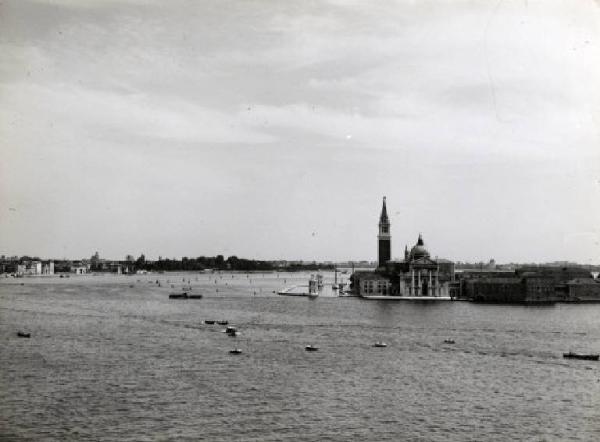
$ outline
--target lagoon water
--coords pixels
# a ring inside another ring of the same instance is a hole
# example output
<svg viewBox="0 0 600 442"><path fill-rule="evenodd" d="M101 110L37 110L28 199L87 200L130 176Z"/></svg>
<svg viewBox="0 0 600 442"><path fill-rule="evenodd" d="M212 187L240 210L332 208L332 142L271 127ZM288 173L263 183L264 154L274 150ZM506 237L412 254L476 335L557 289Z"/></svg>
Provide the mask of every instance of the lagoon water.
<svg viewBox="0 0 600 442"><path fill-rule="evenodd" d="M600 305L506 306L451 302L429 303L389 302L322 296L315 300L279 296L273 292L293 284L306 283L309 274L219 274L168 274L136 276L96 276L8 279L0 280L0 440L132 440L284 441L417 440L600 440L600 362L563 360L563 351L600 352ZM168 300L169 291L178 290L189 280L194 292L205 293L202 300ZM222 333L223 326L203 324L206 319L227 319L242 332L234 339ZM17 338L17 330L31 331L31 339ZM319 352L304 352L307 343L321 347ZM378 339L387 342L388 348L371 347ZM239 356L227 353L237 346L245 352ZM456 340L454 345L442 343L447 337Z"/></svg>

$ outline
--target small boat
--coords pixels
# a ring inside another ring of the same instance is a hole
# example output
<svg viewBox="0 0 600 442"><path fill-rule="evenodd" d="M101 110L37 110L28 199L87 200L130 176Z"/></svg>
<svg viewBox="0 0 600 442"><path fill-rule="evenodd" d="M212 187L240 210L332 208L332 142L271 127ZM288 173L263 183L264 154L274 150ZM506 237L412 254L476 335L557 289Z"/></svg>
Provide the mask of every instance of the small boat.
<svg viewBox="0 0 600 442"><path fill-rule="evenodd" d="M238 348L234 349L233 349L228 352L231 354L242 354L242 350Z"/></svg>
<svg viewBox="0 0 600 442"><path fill-rule="evenodd" d="M563 356L565 358L572 359L589 360L598 361L600 357L600 355L596 354L579 354L571 352L567 353L564 353Z"/></svg>
<svg viewBox="0 0 600 442"><path fill-rule="evenodd" d="M226 320L221 320L217 321L217 324L222 325L227 325L228 323L228 321Z"/></svg>
<svg viewBox="0 0 600 442"><path fill-rule="evenodd" d="M211 325L215 324L215 321L213 320L205 320L204 323L207 324Z"/></svg>
<svg viewBox="0 0 600 442"><path fill-rule="evenodd" d="M225 333L231 336L235 337L237 334L238 333L235 327L232 327L230 326L226 328Z"/></svg>
<svg viewBox="0 0 600 442"><path fill-rule="evenodd" d="M446 344L455 344L455 341L452 339L445 339L443 342Z"/></svg>
<svg viewBox="0 0 600 442"><path fill-rule="evenodd" d="M318 347L308 344L305 348L306 351L318 351L319 349Z"/></svg>
<svg viewBox="0 0 600 442"><path fill-rule="evenodd" d="M169 295L169 299L186 299L188 298L188 294L185 292L181 293L173 293Z"/></svg>
<svg viewBox="0 0 600 442"><path fill-rule="evenodd" d="M378 341L373 344L373 347L377 347L382 348L387 347L387 345L386 343L381 341Z"/></svg>
<svg viewBox="0 0 600 442"><path fill-rule="evenodd" d="M31 334L27 332L20 332L22 331L17 332L17 334L18 337L26 338L30 338L31 336Z"/></svg>

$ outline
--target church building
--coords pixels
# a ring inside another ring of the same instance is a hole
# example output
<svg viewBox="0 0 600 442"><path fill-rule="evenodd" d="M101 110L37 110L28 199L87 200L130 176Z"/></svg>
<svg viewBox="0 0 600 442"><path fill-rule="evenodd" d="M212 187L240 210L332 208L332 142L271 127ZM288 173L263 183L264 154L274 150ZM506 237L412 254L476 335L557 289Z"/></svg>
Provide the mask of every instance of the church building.
<svg viewBox="0 0 600 442"><path fill-rule="evenodd" d="M397 260L391 259L391 240L390 221L387 213L386 198L384 197L379 221L378 242L378 268L374 271L355 271L351 278L353 290L362 297L377 299L381 297L400 298L416 297L431 298L450 298L450 284L454 279L454 263L444 259L432 259L421 234L419 236L414 246L409 250L406 245L403 259Z"/></svg>

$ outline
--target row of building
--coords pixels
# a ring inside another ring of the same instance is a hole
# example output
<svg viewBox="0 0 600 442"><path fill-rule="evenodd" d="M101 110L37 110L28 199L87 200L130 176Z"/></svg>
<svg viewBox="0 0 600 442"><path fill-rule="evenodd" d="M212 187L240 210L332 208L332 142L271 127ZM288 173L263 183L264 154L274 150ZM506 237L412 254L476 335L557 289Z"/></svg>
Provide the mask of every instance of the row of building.
<svg viewBox="0 0 600 442"><path fill-rule="evenodd" d="M133 270L133 266L117 262L102 260L95 263L93 260L68 261L41 260L33 259L4 258L0 260L0 274L12 275L17 277L28 276L51 275L58 273L86 274L92 272L127 273Z"/></svg>
<svg viewBox="0 0 600 442"><path fill-rule="evenodd" d="M597 275L584 268L573 266L526 266L510 271L488 271L466 270L460 273L457 279L460 284L460 294L462 298L478 302L509 303L579 302L600 301L600 280Z"/></svg>
<svg viewBox="0 0 600 442"><path fill-rule="evenodd" d="M1 273L10 273L21 276L44 275L54 275L54 261L50 261L32 260L28 261L9 263L4 263L0 264L0 269Z"/></svg>
<svg viewBox="0 0 600 442"><path fill-rule="evenodd" d="M376 270L363 270L354 272L351 278L351 287L356 294L365 298L419 298L460 299L481 302L508 303L581 302L600 301L600 278L588 269L576 266L526 266L508 270L492 268L482 269L462 269L455 272L455 263L446 259L432 259L421 234L410 251L405 245L404 260L391 260L391 242L390 223L384 196L379 222L378 243L378 264Z"/></svg>

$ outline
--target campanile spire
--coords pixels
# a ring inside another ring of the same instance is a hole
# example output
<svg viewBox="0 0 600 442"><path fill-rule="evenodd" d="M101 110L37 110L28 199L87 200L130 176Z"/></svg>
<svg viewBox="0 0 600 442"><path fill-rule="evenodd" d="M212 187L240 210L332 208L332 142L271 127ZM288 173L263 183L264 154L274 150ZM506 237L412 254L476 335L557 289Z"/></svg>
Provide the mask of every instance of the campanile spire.
<svg viewBox="0 0 600 442"><path fill-rule="evenodd" d="M384 195L381 213L379 222L378 245L378 267L384 267L387 261L391 260L391 243L390 224L387 212L386 202L386 198Z"/></svg>

